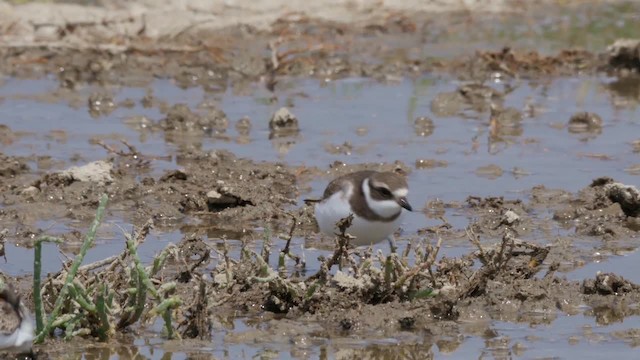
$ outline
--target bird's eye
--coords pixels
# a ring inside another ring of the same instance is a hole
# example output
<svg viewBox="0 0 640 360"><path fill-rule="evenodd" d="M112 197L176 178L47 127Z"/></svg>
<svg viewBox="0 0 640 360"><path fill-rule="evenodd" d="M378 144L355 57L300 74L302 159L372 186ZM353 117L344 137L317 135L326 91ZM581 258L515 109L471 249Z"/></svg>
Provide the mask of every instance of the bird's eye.
<svg viewBox="0 0 640 360"><path fill-rule="evenodd" d="M379 190L377 191L381 192L379 193L385 197L391 197L392 195L390 190L386 188L381 187L377 189Z"/></svg>

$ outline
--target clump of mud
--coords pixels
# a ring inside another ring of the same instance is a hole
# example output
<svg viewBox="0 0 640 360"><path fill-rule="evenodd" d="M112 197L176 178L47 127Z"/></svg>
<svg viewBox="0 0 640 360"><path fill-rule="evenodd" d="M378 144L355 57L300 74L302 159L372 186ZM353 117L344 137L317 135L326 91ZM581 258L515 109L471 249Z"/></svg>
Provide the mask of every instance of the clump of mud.
<svg viewBox="0 0 640 360"><path fill-rule="evenodd" d="M3 183L5 184L12 179L29 171L29 168L25 160L18 157L10 157L3 155L5 154L0 153L0 178L4 179Z"/></svg>
<svg viewBox="0 0 640 360"><path fill-rule="evenodd" d="M3 210L0 214L0 227L17 228L16 239L30 240L30 234L40 232L35 226L37 220L62 218L89 221L92 217L97 201L93 195L99 193L108 193L112 207L129 209L133 223L143 224L150 217L156 218L158 226L178 226L188 218L200 219L204 225L225 229L250 229L283 217L285 207L296 203L297 191L297 180L291 169L280 163L256 163L250 160L240 159L228 152L222 151L205 152L193 151L183 153L176 158L180 167L152 177L148 175L149 163L156 160L140 153L133 147L121 150L112 145L101 143L112 154L108 159L38 176L28 171L26 164L16 158L7 159L3 164Z"/></svg>
<svg viewBox="0 0 640 360"><path fill-rule="evenodd" d="M618 68L632 70L638 72L640 71L640 39L618 39L607 48L609 59L609 64L614 68Z"/></svg>
<svg viewBox="0 0 640 360"><path fill-rule="evenodd" d="M488 112L494 104L500 106L504 99L505 94L489 86L473 82L458 87L455 91L439 93L431 102L430 109L436 115L442 117L447 117L465 115L465 112L470 111L476 114Z"/></svg>
<svg viewBox="0 0 640 360"><path fill-rule="evenodd" d="M270 138L281 137L293 136L299 133L299 125L297 117L292 114L288 109L283 107L276 111L272 116L269 122Z"/></svg>
<svg viewBox="0 0 640 360"><path fill-rule="evenodd" d="M158 125L163 131L170 132L191 133L210 134L214 131L222 132L226 131L228 124L228 120L226 115L223 111L216 107L212 108L205 114L194 113L186 104L176 104L169 109L165 118L159 121Z"/></svg>
<svg viewBox="0 0 640 360"><path fill-rule="evenodd" d="M435 127L433 120L427 117L422 116L414 119L414 130L417 136L427 137L433 134Z"/></svg>
<svg viewBox="0 0 640 360"><path fill-rule="evenodd" d="M569 132L574 133L588 133L599 134L602 132L602 128L603 122L600 116L594 113L583 112L572 115L568 123Z"/></svg>
<svg viewBox="0 0 640 360"><path fill-rule="evenodd" d="M562 50L558 54L550 56L541 54L535 51L525 51L506 47L499 51L479 51L465 61L456 61L454 67L461 72L465 72L472 78L488 78L493 74L500 74L511 77L534 77L542 75L552 75L556 76L572 74L587 69L595 69L602 65L596 54L583 50Z"/></svg>

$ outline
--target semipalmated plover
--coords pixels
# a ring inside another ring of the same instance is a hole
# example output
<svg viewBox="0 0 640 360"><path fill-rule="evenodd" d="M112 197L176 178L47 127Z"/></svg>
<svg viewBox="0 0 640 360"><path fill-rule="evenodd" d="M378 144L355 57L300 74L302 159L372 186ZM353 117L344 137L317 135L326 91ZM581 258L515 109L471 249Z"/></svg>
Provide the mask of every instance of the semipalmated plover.
<svg viewBox="0 0 640 360"><path fill-rule="evenodd" d="M379 242L387 238L399 227L403 208L412 212L412 208L407 200L408 186L404 176L393 172L359 171L338 177L329 183L324 192L322 200L310 200L315 203L315 216L321 232L333 236L338 233L335 223L353 213L354 217L352 223L346 232L356 238L351 240L351 244L356 246L369 245Z"/></svg>
<svg viewBox="0 0 640 360"><path fill-rule="evenodd" d="M28 311L21 301L19 296L12 287L7 284L0 281L0 352L7 351L18 353L30 353L32 349L32 342L34 338L34 329L32 319Z"/></svg>

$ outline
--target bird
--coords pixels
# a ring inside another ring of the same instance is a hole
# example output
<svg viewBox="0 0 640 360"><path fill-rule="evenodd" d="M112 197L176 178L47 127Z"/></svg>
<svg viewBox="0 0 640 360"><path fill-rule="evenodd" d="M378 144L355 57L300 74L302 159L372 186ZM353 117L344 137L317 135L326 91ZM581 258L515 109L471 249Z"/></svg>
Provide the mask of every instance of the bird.
<svg viewBox="0 0 640 360"><path fill-rule="evenodd" d="M6 351L23 354L32 354L32 344L34 337L34 328L32 319L28 311L22 302L19 296L11 286L0 281L0 352Z"/></svg>
<svg viewBox="0 0 640 360"><path fill-rule="evenodd" d="M394 249L390 235L399 227L404 209L412 212L412 207L407 199L408 193L408 185L404 176L394 172L383 172L364 170L347 174L336 178L328 184L321 199L308 199L304 201L308 204L315 204L315 217L321 232L334 237L339 232L336 226L337 222L353 214L352 224L345 232L355 237L349 242L353 246L362 246L375 244L387 238Z"/></svg>

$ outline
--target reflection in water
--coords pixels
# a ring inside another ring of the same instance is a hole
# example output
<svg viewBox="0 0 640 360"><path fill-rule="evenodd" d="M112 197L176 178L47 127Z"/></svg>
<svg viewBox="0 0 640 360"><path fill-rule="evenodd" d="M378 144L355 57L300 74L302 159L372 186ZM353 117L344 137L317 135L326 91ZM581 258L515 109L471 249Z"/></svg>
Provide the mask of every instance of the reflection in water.
<svg viewBox="0 0 640 360"><path fill-rule="evenodd" d="M404 344L380 345L378 344L370 345L362 349L340 349L333 352L328 352L325 357L321 357L321 359L360 359L383 360L408 359L422 359L427 360L434 359L433 344Z"/></svg>
<svg viewBox="0 0 640 360"><path fill-rule="evenodd" d="M251 129L252 126L251 121L249 117L245 116L238 120L235 126L236 129L239 135L245 136L249 136Z"/></svg>
<svg viewBox="0 0 640 360"><path fill-rule="evenodd" d="M522 112L512 107L502 108L494 104L491 104L490 110L488 148L488 153L493 154L499 152L498 143L508 143L510 137L517 137L522 136L523 132L523 116Z"/></svg>
<svg viewBox="0 0 640 360"><path fill-rule="evenodd" d="M464 337L460 334L459 336L455 336L438 340L436 342L439 351L444 354L450 354L455 352L459 348L463 341Z"/></svg>
<svg viewBox="0 0 640 360"><path fill-rule="evenodd" d="M297 140L300 138L296 135L297 136L281 137L276 137L270 140L274 149L276 149L279 157L283 157L288 154L294 145L296 145Z"/></svg>
<svg viewBox="0 0 640 360"><path fill-rule="evenodd" d="M485 340L485 350L483 350L480 359L484 359L485 355L490 355L490 358L497 359L511 359L512 356L510 348L510 338L505 336L506 337L498 337Z"/></svg>
<svg viewBox="0 0 640 360"><path fill-rule="evenodd" d="M635 108L640 104L640 76L636 75L629 75L629 76L617 78L605 85L606 87L611 93L613 97L612 101L615 106Z"/></svg>
<svg viewBox="0 0 640 360"><path fill-rule="evenodd" d="M433 120L424 116L422 116L415 119L414 124L414 130L417 135L423 137L427 137L433 134L435 127Z"/></svg>

